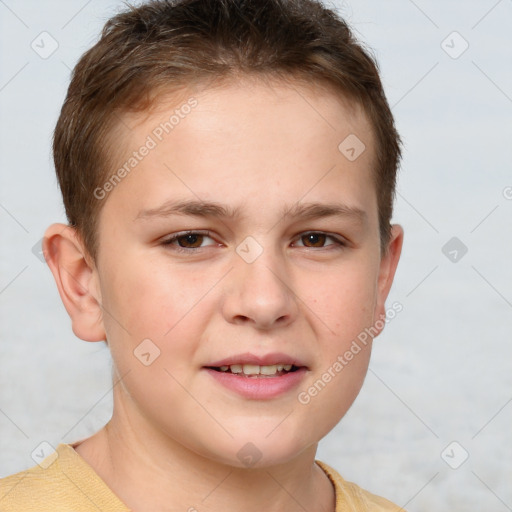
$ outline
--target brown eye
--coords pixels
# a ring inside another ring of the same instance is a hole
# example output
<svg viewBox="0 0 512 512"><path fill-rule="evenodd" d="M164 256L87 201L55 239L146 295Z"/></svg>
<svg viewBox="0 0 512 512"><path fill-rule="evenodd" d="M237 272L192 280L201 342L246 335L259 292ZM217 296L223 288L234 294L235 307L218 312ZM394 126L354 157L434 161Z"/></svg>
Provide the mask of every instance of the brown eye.
<svg viewBox="0 0 512 512"><path fill-rule="evenodd" d="M344 249L346 245L345 241L337 236L322 232L303 232L298 238L294 244L297 247L303 247L311 249L320 249L329 250Z"/></svg>
<svg viewBox="0 0 512 512"><path fill-rule="evenodd" d="M178 233L165 240L162 241L162 245L174 251L185 253L192 253L201 250L206 249L207 247L215 245L214 241L210 235L210 232L190 231Z"/></svg>
<svg viewBox="0 0 512 512"><path fill-rule="evenodd" d="M320 233L309 233L302 236L301 239L305 247L323 247L327 239L327 235Z"/></svg>
<svg viewBox="0 0 512 512"><path fill-rule="evenodd" d="M182 235L176 238L177 241L180 247L189 248L196 248L202 245L204 239L204 235L200 234L188 234L186 235Z"/></svg>

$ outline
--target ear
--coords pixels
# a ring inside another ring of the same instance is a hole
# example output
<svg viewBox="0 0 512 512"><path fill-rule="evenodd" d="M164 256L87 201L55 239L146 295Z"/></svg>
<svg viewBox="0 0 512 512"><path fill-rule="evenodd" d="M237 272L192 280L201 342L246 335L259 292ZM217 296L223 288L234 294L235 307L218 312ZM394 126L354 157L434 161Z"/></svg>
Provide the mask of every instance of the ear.
<svg viewBox="0 0 512 512"><path fill-rule="evenodd" d="M75 335L85 341L102 341L106 339L102 318L101 296L97 271L93 262L84 247L80 237L74 228L64 224L53 224L46 230L43 240L43 253L55 279L61 299L72 321L72 328Z"/></svg>
<svg viewBox="0 0 512 512"><path fill-rule="evenodd" d="M391 231L391 236L386 250L381 257L377 287L377 298L373 325L378 332L377 336L383 330L385 315L386 317L385 302L389 293L400 257L403 243L404 231L400 225L393 225ZM380 328L376 327L381 324Z"/></svg>

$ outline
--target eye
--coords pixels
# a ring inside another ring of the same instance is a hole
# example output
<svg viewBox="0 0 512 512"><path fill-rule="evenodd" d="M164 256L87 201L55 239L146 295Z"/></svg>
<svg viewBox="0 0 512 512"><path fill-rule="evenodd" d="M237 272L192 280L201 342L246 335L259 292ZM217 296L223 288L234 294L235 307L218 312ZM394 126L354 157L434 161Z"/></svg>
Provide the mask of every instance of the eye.
<svg viewBox="0 0 512 512"><path fill-rule="evenodd" d="M343 241L331 235L321 232L309 232L301 235L298 240L302 245L299 244L299 246L310 248L323 248L327 246L333 245L344 246L345 244ZM330 241L330 243L325 243Z"/></svg>
<svg viewBox="0 0 512 512"><path fill-rule="evenodd" d="M177 233L162 241L163 246L169 247L178 252L186 252L191 253L209 246L216 245L215 240L210 235L209 231L202 232L200 231L187 231L185 232ZM332 249L341 248L346 245L344 241L332 235L322 232L308 232L302 234L294 244L295 246L316 249L320 249L333 246Z"/></svg>
<svg viewBox="0 0 512 512"><path fill-rule="evenodd" d="M173 249L180 251L184 251L198 249L205 247L204 243L208 238L212 243L206 244L206 246L211 245L215 245L215 241L209 236L209 232L187 231L188 232L178 233L173 235L162 242L162 245L167 246L172 246Z"/></svg>

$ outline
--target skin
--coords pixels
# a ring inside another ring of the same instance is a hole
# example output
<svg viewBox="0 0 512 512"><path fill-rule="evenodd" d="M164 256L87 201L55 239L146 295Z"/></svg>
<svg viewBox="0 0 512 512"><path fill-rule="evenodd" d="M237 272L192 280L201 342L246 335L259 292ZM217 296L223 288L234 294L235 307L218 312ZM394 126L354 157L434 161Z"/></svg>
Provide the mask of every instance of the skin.
<svg viewBox="0 0 512 512"><path fill-rule="evenodd" d="M243 502L245 511L303 510L334 511L334 487L314 461L318 442L340 421L357 396L367 371L372 343L363 348L308 404L301 404L296 396L311 386L348 349L356 336L385 315L385 303L400 255L404 231L395 224L387 250L381 255L376 192L372 177L374 141L369 123L360 108L330 91L281 81L270 85L249 79L191 93L198 105L104 198L98 227L99 253L93 262L73 229L58 223L47 229L44 250L77 337L90 341L108 340L115 368L114 410L111 422L75 448L126 505L136 511L199 509L203 511L233 510ZM262 355L277 351L298 359L308 368L301 383L294 389L270 400L247 399L219 385L203 368L211 362L245 352ZM125 160L180 103L167 97L149 115L125 116L131 130L116 134ZM154 209L170 200L212 201L240 211L238 217L201 217L189 215L139 217L141 211ZM282 208L309 203L339 203L361 214L319 218L283 217ZM349 134L356 134L367 148L355 161L349 161L337 147ZM161 353L148 367L133 355L137 346L148 337ZM255 238L263 253L249 264L235 250L247 236ZM188 230L209 230L211 235L194 239L198 249L181 237L184 252L178 252L179 241L165 245L170 236ZM262 457L249 469L237 456L238 451L250 441ZM320 232L318 238L305 236L309 231Z"/></svg>

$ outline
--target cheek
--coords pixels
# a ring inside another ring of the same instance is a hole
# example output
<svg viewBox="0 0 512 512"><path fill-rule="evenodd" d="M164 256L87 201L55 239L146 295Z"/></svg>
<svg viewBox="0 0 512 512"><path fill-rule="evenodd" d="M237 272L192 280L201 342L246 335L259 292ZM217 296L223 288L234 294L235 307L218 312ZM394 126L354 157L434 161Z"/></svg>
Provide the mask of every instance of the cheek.
<svg viewBox="0 0 512 512"><path fill-rule="evenodd" d="M339 351L330 358L324 366L315 376L308 386L301 389L297 397L298 403L296 407L302 416L301 431L304 435L313 438L320 438L329 433L341 420L354 402L363 384L367 370L371 348L371 341L366 344L359 343L355 350L349 346L344 348L348 350Z"/></svg>
<svg viewBox="0 0 512 512"><path fill-rule="evenodd" d="M130 264L127 259L121 265L108 269L108 285L104 298L104 315L106 332L113 358L120 374L130 371L134 381L141 377L144 388L151 387L151 381L157 374L168 380L167 369L181 381L188 378L187 371L195 362L195 355L212 314L212 306L208 292L219 279L213 275L194 275L172 268L161 261L157 262L142 258L138 258ZM149 373L138 356L149 353L145 358L152 360Z"/></svg>
<svg viewBox="0 0 512 512"><path fill-rule="evenodd" d="M367 370L371 352L371 337L367 330L372 326L374 309L376 302L376 267L362 257L332 271L321 279L305 278L302 285L306 298L304 302L310 306L314 323L322 334L317 333L317 340L321 349L321 357L312 377L305 387L301 389L297 399L304 418L304 431L309 431L312 437L321 424L324 436L337 424L351 406L362 386Z"/></svg>
<svg viewBox="0 0 512 512"><path fill-rule="evenodd" d="M118 322L108 322L112 328L116 329L115 323L120 323L134 337L153 337L162 339L172 331L197 308L202 298L212 286L212 278L198 275L196 277L178 268L167 265L163 262L150 260L146 257L133 258L131 263L127 260L123 260L123 265L108 268L106 272L108 276L106 292L103 296L105 309L110 311Z"/></svg>
<svg viewBox="0 0 512 512"><path fill-rule="evenodd" d="M372 324L376 300L375 274L368 264L362 263L333 268L323 274L304 274L297 286L299 299L309 307L304 311L311 317L311 321L318 329L317 335L321 340L325 335L328 340L328 350L340 350L363 330Z"/></svg>

